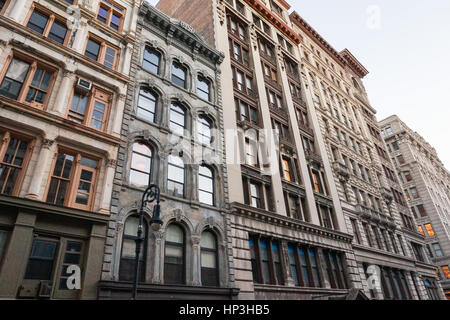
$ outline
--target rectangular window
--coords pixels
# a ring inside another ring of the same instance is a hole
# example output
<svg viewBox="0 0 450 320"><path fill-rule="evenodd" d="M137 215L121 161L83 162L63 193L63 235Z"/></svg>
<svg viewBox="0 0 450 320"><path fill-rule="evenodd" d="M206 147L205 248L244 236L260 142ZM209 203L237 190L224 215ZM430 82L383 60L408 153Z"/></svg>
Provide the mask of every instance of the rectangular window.
<svg viewBox="0 0 450 320"><path fill-rule="evenodd" d="M55 262L57 255L58 242L56 241L36 239L33 243L24 279L35 280L51 280L53 275L53 271L55 266Z"/></svg>
<svg viewBox="0 0 450 320"><path fill-rule="evenodd" d="M97 20L109 26L115 30L119 32L122 28L123 20L125 16L125 9L114 2L110 0L106 1L107 0L101 0L97 15Z"/></svg>
<svg viewBox="0 0 450 320"><path fill-rule="evenodd" d="M263 208L262 203L261 194L261 190L260 185L254 183L250 183L250 205L255 208Z"/></svg>
<svg viewBox="0 0 450 320"><path fill-rule="evenodd" d="M46 9L40 7L36 8L35 2L32 6L33 7L33 11L28 21L26 26L36 32L52 40L64 45L67 44L69 32L68 33L67 23L65 19L61 17L56 15L52 12Z"/></svg>
<svg viewBox="0 0 450 320"><path fill-rule="evenodd" d="M442 257L444 255L439 243L433 243L432 246L434 250L436 257Z"/></svg>
<svg viewBox="0 0 450 320"><path fill-rule="evenodd" d="M417 208L421 216L422 217L428 216L427 215L427 213L423 205L418 205Z"/></svg>
<svg viewBox="0 0 450 320"><path fill-rule="evenodd" d="M42 109L47 104L50 92L56 76L55 69L34 60L30 58L22 59L14 56L9 64L7 71L0 85L0 94L8 98L27 103L34 107Z"/></svg>
<svg viewBox="0 0 450 320"><path fill-rule="evenodd" d="M352 225L353 231L355 238L357 244L361 244L361 240L359 232L359 229L357 224L357 220L353 219L350 219Z"/></svg>
<svg viewBox="0 0 450 320"><path fill-rule="evenodd" d="M79 90L75 88L68 112L67 118L75 122L86 125L101 131L105 131L109 112L112 95L106 92L96 88L94 88L88 93Z"/></svg>
<svg viewBox="0 0 450 320"><path fill-rule="evenodd" d="M187 76L187 70L184 66L177 62L174 62L172 66L172 82L177 85L181 87L186 89L187 87L186 74Z"/></svg>
<svg viewBox="0 0 450 320"><path fill-rule="evenodd" d="M197 93L200 98L204 100L209 101L211 100L210 93L210 81L203 77L199 76L198 78L197 85Z"/></svg>
<svg viewBox="0 0 450 320"><path fill-rule="evenodd" d="M95 194L95 188L97 173L99 166L99 161L86 157L82 154L73 152L60 150L57 155L54 165L49 186L47 191L46 202L61 206L67 206L87 210L91 210L93 205Z"/></svg>
<svg viewBox="0 0 450 320"><path fill-rule="evenodd" d="M90 35L88 38L84 55L89 58L102 64L110 69L117 70L120 49L116 47L97 37Z"/></svg>
<svg viewBox="0 0 450 320"><path fill-rule="evenodd" d="M425 224L425 227L427 231L428 236L432 237L435 236L435 233L431 224Z"/></svg>

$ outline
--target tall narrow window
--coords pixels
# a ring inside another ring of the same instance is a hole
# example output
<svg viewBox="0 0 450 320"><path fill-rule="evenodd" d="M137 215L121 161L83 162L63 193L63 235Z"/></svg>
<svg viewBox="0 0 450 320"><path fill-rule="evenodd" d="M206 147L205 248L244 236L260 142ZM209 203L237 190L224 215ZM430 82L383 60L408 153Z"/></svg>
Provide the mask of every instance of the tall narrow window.
<svg viewBox="0 0 450 320"><path fill-rule="evenodd" d="M288 248L289 259L290 267L292 278L296 286L298 286L300 285L299 276L298 276L296 260L295 253L295 248L293 245L289 245Z"/></svg>
<svg viewBox="0 0 450 320"><path fill-rule="evenodd" d="M260 186L254 183L250 183L250 198L251 196L250 202L251 206L255 208L262 208L261 195L260 196L261 189L260 191Z"/></svg>
<svg viewBox="0 0 450 320"><path fill-rule="evenodd" d="M182 158L175 156L169 155L168 160L168 190L173 193L180 196L184 197L185 193L185 165Z"/></svg>
<svg viewBox="0 0 450 320"><path fill-rule="evenodd" d="M151 91L145 88L141 88L139 94L139 96L137 108L137 116L142 118L150 122L155 123L155 119L157 99L156 95Z"/></svg>
<svg viewBox="0 0 450 320"><path fill-rule="evenodd" d="M174 103L171 104L170 113L170 122L169 126L170 128L173 132L182 136L184 135L184 131L186 128L186 110L179 105Z"/></svg>
<svg viewBox="0 0 450 320"><path fill-rule="evenodd" d="M58 242L49 240L37 239L33 241L33 243L27 267L25 274L24 279L35 280L51 280L53 275L55 258L57 258L57 252Z"/></svg>
<svg viewBox="0 0 450 320"><path fill-rule="evenodd" d="M263 278L263 283L270 284L271 282L270 267L269 254L268 241L265 239L260 239L259 245L260 249L261 265L262 274Z"/></svg>
<svg viewBox="0 0 450 320"><path fill-rule="evenodd" d="M425 227L427 231L428 236L432 237L435 236L435 233L431 224L425 224Z"/></svg>
<svg viewBox="0 0 450 320"><path fill-rule="evenodd" d="M218 271L217 264L217 243L215 235L209 231L204 231L202 235L200 244L201 248L201 281L203 286L209 286L214 287L219 285Z"/></svg>
<svg viewBox="0 0 450 320"><path fill-rule="evenodd" d="M212 125L209 119L204 116L199 116L197 122L197 135L199 142L205 145L210 145L212 141Z"/></svg>
<svg viewBox="0 0 450 320"><path fill-rule="evenodd" d="M313 285L312 280L310 277L308 267L307 259L305 251L303 248L299 247L298 249L298 253L301 269L302 278L304 283L304 286L308 287L312 287Z"/></svg>
<svg viewBox="0 0 450 320"><path fill-rule="evenodd" d="M125 223L123 237L122 242L121 261L120 259L119 277L120 281L133 281L134 279L135 266L136 248L136 242L138 230L139 220L138 216L131 216L127 218ZM144 227L143 232L145 241L141 242L140 254L139 258L140 264L139 281L145 281L146 257L146 251L147 227L144 222Z"/></svg>
<svg viewBox="0 0 450 320"><path fill-rule="evenodd" d="M187 89L187 85L186 78L187 70L184 66L177 62L173 62L172 69L172 82L181 87Z"/></svg>
<svg viewBox="0 0 450 320"><path fill-rule="evenodd" d="M143 63L143 68L155 74L159 74L161 61L161 54L157 51L151 48L147 47L146 47L144 52Z"/></svg>
<svg viewBox="0 0 450 320"><path fill-rule="evenodd" d="M146 188L150 183L151 172L152 162L152 150L144 144L139 142L133 143L131 160L130 177L130 183L140 188Z"/></svg>
<svg viewBox="0 0 450 320"><path fill-rule="evenodd" d="M11 195L17 195L19 191L21 181L24 174L24 170L26 163L26 158L29 142L12 136L8 132L1 136L0 134L0 138L5 139L4 147L0 149L0 194Z"/></svg>
<svg viewBox="0 0 450 320"><path fill-rule="evenodd" d="M251 262L252 269L252 273L253 281L256 283L261 283L258 266L256 253L256 249L255 245L257 240L252 237L250 237L249 240L249 246Z"/></svg>
<svg viewBox="0 0 450 320"><path fill-rule="evenodd" d="M164 280L165 284L184 284L185 280L185 237L183 229L179 226L172 223L167 229L166 234L165 249L164 272Z"/></svg>
<svg viewBox="0 0 450 320"><path fill-rule="evenodd" d="M273 261L274 273L276 281L276 284L281 285L285 284L284 283L282 269L279 246L277 241L272 241L272 257Z"/></svg>
<svg viewBox="0 0 450 320"><path fill-rule="evenodd" d="M207 79L201 76L198 77L197 86L197 93L200 98L204 100L209 101L211 100L210 89L210 81Z"/></svg>
<svg viewBox="0 0 450 320"><path fill-rule="evenodd" d="M284 179L291 182L293 181L291 174L290 162L289 159L285 158L284 157L282 161L283 175Z"/></svg>
<svg viewBox="0 0 450 320"><path fill-rule="evenodd" d="M309 260L311 268L311 272L313 276L314 284L315 287L320 287L321 285L319 276L318 263L317 265L316 254L315 249L311 248L308 250L309 254Z"/></svg>
<svg viewBox="0 0 450 320"><path fill-rule="evenodd" d="M199 175L198 179L199 189L199 202L206 204L213 206L214 204L214 182L213 171L208 167L204 165L199 167Z"/></svg>

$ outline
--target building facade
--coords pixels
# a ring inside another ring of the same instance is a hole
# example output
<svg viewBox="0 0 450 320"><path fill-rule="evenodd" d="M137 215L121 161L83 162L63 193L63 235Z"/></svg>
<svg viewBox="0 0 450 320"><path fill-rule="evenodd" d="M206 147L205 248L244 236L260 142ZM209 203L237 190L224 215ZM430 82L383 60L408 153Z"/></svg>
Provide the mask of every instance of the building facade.
<svg viewBox="0 0 450 320"><path fill-rule="evenodd" d="M375 111L370 105L361 80L368 72L347 49L338 53L310 26L296 13L289 14L290 5L283 1L215 1L199 0L192 2L161 0L157 6L166 13L189 23L203 34L209 42L226 54L222 65L224 105L235 112L224 113L225 130L238 131L237 135L226 135L228 178L234 190L229 194L232 205L231 223L233 238L233 257L236 285L241 289L240 298L310 299L343 296L352 288L374 299L441 299L442 294L432 266L424 253L424 239L413 227L414 223L399 183L395 178L395 169L390 161L374 115ZM374 285L372 280L375 273L381 281Z"/></svg>
<svg viewBox="0 0 450 320"><path fill-rule="evenodd" d="M408 204L416 220L416 225L414 225L425 238L428 255L436 266L436 270L447 299L450 299L450 274L449 270L450 262L449 254L450 246L450 174L439 159L436 150L417 133L412 130L398 117L394 115L379 122L382 135L387 145L390 156L397 169L399 179L407 198Z"/></svg>
<svg viewBox="0 0 450 320"><path fill-rule="evenodd" d="M160 230L154 232L149 225L153 208L149 206L145 217L143 253L141 257L138 299L234 299L239 290L234 289L233 269L229 262L231 243L227 220L229 211L227 178L224 153L223 122L220 64L224 56L212 47L187 24L171 18L147 3L143 3L139 10L136 34L138 40L131 59L131 81L128 90L122 128L122 136L114 182L110 226L106 243L102 277L99 289L99 299L125 299L130 298L135 264L135 242L138 220L137 213L144 189L153 182L161 188L161 217L163 224Z"/></svg>
<svg viewBox="0 0 450 320"><path fill-rule="evenodd" d="M134 43L135 19L132 14L138 4L133 1L52 1L9 0L0 2L0 263L0 298L13 298L96 299L98 282L101 276L104 245L108 228L112 187L127 87L130 57ZM79 281L67 281L73 274Z"/></svg>

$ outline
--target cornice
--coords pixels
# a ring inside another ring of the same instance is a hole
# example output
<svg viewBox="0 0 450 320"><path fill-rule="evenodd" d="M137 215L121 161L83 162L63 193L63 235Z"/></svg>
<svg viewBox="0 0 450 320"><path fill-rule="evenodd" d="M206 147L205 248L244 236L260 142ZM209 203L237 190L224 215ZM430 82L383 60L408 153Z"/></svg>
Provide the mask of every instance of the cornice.
<svg viewBox="0 0 450 320"><path fill-rule="evenodd" d="M273 12L262 3L258 0L244 0L245 2L262 16L282 33L297 45L299 45L302 40L300 36L280 18L276 16Z"/></svg>
<svg viewBox="0 0 450 320"><path fill-rule="evenodd" d="M348 49L344 49L343 51L339 52L332 47L314 28L310 25L295 11L290 14L290 18L292 22L302 30L317 44L332 57L342 67L348 66L361 78L365 77L369 72L351 53Z"/></svg>
<svg viewBox="0 0 450 320"><path fill-rule="evenodd" d="M224 59L225 55L208 44L203 37L196 32L191 26L184 22L170 17L161 11L145 2L144 2L140 8L139 15L143 17L145 22L169 35L171 37L186 45L186 47L191 48L196 55L200 55L216 64L221 64Z"/></svg>

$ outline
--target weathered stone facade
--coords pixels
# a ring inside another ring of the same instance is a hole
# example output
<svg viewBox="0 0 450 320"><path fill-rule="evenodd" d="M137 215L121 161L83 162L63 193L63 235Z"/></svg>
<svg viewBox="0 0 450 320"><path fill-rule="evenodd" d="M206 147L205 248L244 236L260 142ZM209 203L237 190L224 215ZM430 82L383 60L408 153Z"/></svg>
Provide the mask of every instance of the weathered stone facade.
<svg viewBox="0 0 450 320"><path fill-rule="evenodd" d="M149 147L152 153L150 180L161 188L161 217L164 223L160 231L148 231L145 242L145 257L142 264L145 274L141 279L138 295L140 299L171 297L208 299L231 298L238 293L233 288L233 264L228 258L231 248L231 241L227 218L229 212L227 179L224 152L222 99L220 86L221 82L220 64L223 59L223 55L211 47L187 24L170 18L145 2L140 8L136 34L139 42L135 47L131 61L131 81L128 89L118 157L118 163L114 181L110 226L106 244L102 281L100 285L100 298L109 299L130 297L132 277L121 274L120 269L124 259L123 239L127 222L138 210L144 186L139 187L134 184L130 175L133 168L133 146L138 143ZM164 286L171 275L167 275L168 235L167 229L171 224L183 228L183 265L184 279L169 286ZM216 239L216 248L218 280L216 287L208 286L201 277L202 273L201 243L206 230L212 231ZM213 173L214 189L213 194L214 202L209 205L202 202L199 196L199 170L206 164ZM184 165L184 194L175 194L169 187L170 179L170 156L180 157ZM140 113L145 100L141 96L150 92L155 97L153 118L146 118L146 113ZM184 109L184 133L176 135L174 104ZM199 119L208 119L213 136L210 141L201 141ZM172 72L174 63L185 67L185 86L175 84ZM209 86L209 101L202 99L197 88L199 79L207 79ZM159 58L155 69L149 70L146 63L149 51L155 53ZM153 208L147 208L150 215ZM147 224L151 216L146 216ZM129 290L123 291L125 285Z"/></svg>
<svg viewBox="0 0 450 320"><path fill-rule="evenodd" d="M441 284L448 300L450 297L450 275L449 271L450 263L450 174L439 159L436 150L417 133L412 130L397 116L391 116L379 122L379 123L392 160L396 167L399 179L403 189L408 196L408 205L413 213L416 220L415 228L420 227L425 239L428 254L437 269Z"/></svg>

